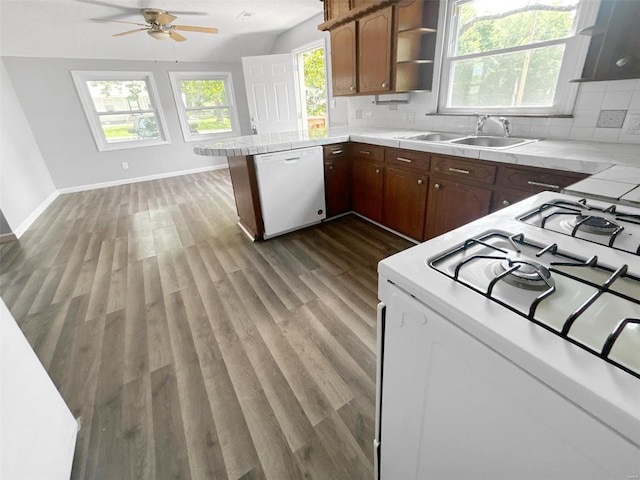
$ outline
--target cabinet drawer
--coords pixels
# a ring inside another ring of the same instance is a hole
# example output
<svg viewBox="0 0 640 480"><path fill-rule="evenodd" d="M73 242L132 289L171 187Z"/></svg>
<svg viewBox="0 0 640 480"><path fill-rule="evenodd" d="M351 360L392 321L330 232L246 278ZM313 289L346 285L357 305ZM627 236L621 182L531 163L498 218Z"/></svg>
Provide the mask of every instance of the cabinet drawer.
<svg viewBox="0 0 640 480"><path fill-rule="evenodd" d="M495 179L497 167L493 165L473 162L462 159L458 159L450 157L434 156L431 162L433 172L442 175L447 175L461 179L465 179L488 184L493 184Z"/></svg>
<svg viewBox="0 0 640 480"><path fill-rule="evenodd" d="M379 162L384 162L384 147L367 144L359 143L353 143L351 146L351 153L353 158L359 158L372 161Z"/></svg>
<svg viewBox="0 0 640 480"><path fill-rule="evenodd" d="M587 176L580 174L566 174L553 171L520 169L511 167L501 167L498 177L498 182L504 186L537 193L547 190L560 192L562 188L578 181Z"/></svg>
<svg viewBox="0 0 640 480"><path fill-rule="evenodd" d="M340 159L344 159L348 158L348 153L347 144L337 144L333 145L325 145L323 148L323 157L325 163Z"/></svg>
<svg viewBox="0 0 640 480"><path fill-rule="evenodd" d="M422 152L390 148L385 148L385 162L389 165L396 166L402 168L418 169L421 170L428 171L430 163L430 155Z"/></svg>

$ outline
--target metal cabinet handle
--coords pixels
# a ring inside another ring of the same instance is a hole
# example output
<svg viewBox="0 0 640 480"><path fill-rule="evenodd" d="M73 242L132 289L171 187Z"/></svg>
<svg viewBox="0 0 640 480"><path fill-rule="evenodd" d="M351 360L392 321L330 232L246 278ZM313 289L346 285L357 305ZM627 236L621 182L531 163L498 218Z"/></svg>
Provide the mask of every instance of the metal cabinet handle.
<svg viewBox="0 0 640 480"><path fill-rule="evenodd" d="M343 150L335 150L331 151L331 154L336 155L334 154L339 154L343 153Z"/></svg>
<svg viewBox="0 0 640 480"><path fill-rule="evenodd" d="M410 159L405 158L401 157L397 157L397 160L400 161L410 163L413 161Z"/></svg>
<svg viewBox="0 0 640 480"><path fill-rule="evenodd" d="M423 184L423 180L422 179L418 179L417 183L418 185L422 185Z"/></svg>
<svg viewBox="0 0 640 480"><path fill-rule="evenodd" d="M620 58L615 62L617 67L624 67L628 65L630 58L628 57L624 57Z"/></svg>
<svg viewBox="0 0 640 480"><path fill-rule="evenodd" d="M461 169L450 167L447 169L451 172L459 173L464 174L470 174L470 171L468 170Z"/></svg>
<svg viewBox="0 0 640 480"><path fill-rule="evenodd" d="M375 172L376 174L380 173L380 169L376 169Z"/></svg>
<svg viewBox="0 0 640 480"><path fill-rule="evenodd" d="M533 186L537 186L541 187L554 189L559 190L560 188L560 186L551 184L542 183L534 181L527 181L527 184Z"/></svg>
<svg viewBox="0 0 640 480"><path fill-rule="evenodd" d="M370 152L368 151L359 151L359 153L366 155L370 155Z"/></svg>
<svg viewBox="0 0 640 480"><path fill-rule="evenodd" d="M507 200L503 200L502 203L502 205L506 207L507 206L512 205L510 204L512 203Z"/></svg>
<svg viewBox="0 0 640 480"><path fill-rule="evenodd" d="M355 87L353 86L352 86L348 89L351 91L355 91Z"/></svg>
<svg viewBox="0 0 640 480"><path fill-rule="evenodd" d="M438 190L440 189L440 184L436 183L434 186L435 189Z"/></svg>
<svg viewBox="0 0 640 480"><path fill-rule="evenodd" d="M384 82L381 84L381 88L386 88L387 86L386 82Z"/></svg>

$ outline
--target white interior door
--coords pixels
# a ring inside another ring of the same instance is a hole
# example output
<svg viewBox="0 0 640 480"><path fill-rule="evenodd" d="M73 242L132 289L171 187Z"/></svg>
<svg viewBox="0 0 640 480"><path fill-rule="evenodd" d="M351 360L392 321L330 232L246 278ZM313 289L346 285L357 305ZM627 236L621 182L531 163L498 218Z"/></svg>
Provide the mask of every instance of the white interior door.
<svg viewBox="0 0 640 480"><path fill-rule="evenodd" d="M295 75L293 57L292 53L275 55L244 57L242 59L251 123L255 133L262 133L292 131L300 128L300 117L297 100Z"/></svg>

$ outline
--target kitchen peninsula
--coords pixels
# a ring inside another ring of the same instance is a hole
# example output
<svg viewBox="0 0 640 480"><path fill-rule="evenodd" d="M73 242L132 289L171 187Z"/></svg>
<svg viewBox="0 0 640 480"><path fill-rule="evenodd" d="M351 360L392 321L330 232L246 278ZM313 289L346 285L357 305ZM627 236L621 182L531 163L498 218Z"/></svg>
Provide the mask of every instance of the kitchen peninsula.
<svg viewBox="0 0 640 480"><path fill-rule="evenodd" d="M576 183L577 187L568 191L637 205L640 189L640 152L637 145L551 139L544 139L506 149L500 149L422 141L408 138L424 132L413 130L338 127L328 129L272 133L231 138L194 147L194 153L201 155L228 157L240 224L253 239L261 239L263 235L260 202L255 175L254 155L318 146L324 147L325 187L328 209L327 218L351 211L415 241L423 241L544 190L561 191ZM337 210L331 208L331 198L341 191L348 190L347 203Z"/></svg>

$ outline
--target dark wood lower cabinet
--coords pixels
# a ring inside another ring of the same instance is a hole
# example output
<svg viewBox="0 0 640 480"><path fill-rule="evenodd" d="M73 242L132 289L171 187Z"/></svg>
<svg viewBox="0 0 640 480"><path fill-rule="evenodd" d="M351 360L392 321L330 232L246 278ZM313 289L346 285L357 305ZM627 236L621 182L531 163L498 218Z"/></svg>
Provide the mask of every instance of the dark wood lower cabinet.
<svg viewBox="0 0 640 480"><path fill-rule="evenodd" d="M437 177L430 180L426 217L425 239L429 239L468 223L489 213L491 202L492 190L445 180Z"/></svg>
<svg viewBox="0 0 640 480"><path fill-rule="evenodd" d="M491 212L496 211L507 207L533 195L532 193L526 192L518 192L516 193L512 192L494 191Z"/></svg>
<svg viewBox="0 0 640 480"><path fill-rule="evenodd" d="M427 197L428 177L425 175L387 167L385 171L384 186L384 199L382 223L392 229L417 240L421 240L423 235Z"/></svg>
<svg viewBox="0 0 640 480"><path fill-rule="evenodd" d="M358 159L352 160L352 177L351 181L352 193L352 205L354 211L376 222L382 222L383 191L384 171L383 165Z"/></svg>
<svg viewBox="0 0 640 480"><path fill-rule="evenodd" d="M347 159L339 159L335 161L325 161L324 167L325 181L325 193L327 217L332 217L346 212L350 210L349 166Z"/></svg>

